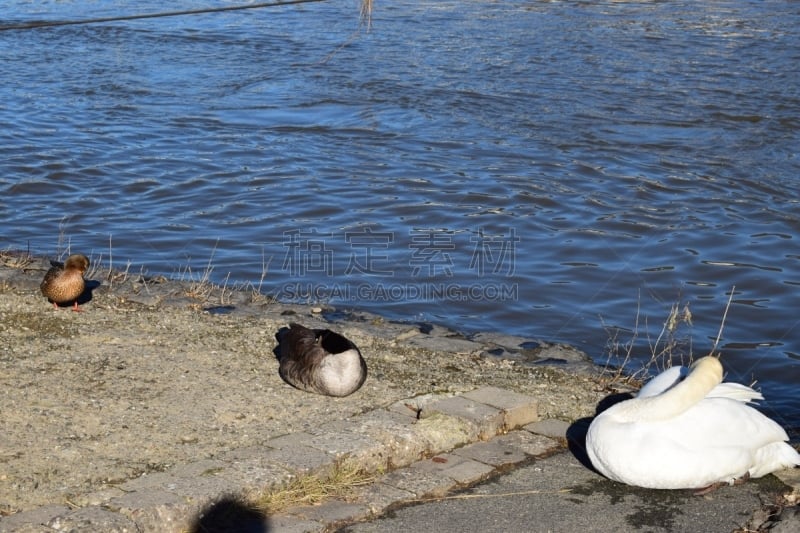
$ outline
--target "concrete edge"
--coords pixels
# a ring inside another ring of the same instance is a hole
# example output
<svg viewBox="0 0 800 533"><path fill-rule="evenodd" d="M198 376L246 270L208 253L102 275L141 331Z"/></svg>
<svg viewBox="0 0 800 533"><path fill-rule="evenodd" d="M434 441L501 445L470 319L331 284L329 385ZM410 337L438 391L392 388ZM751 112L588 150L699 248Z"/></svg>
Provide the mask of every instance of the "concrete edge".
<svg viewBox="0 0 800 533"><path fill-rule="evenodd" d="M188 532L210 515L217 504L242 499L259 491L284 486L299 475L325 476L342 460L376 474L376 481L358 491L350 501L330 501L320 505L292 509L281 515L264 518L270 531L323 531L338 523L365 520L401 503L437 495L480 481L498 469L505 468L558 448L559 441L523 430L508 432L539 420L534 398L494 387L485 387L460 395L431 395L409 399L341 421L335 421L310 431L280 436L265 442L263 446L228 451L215 457L173 467L167 471L148 474L84 496L66 505L50 505L0 518L0 533L20 533L33 531Z"/></svg>

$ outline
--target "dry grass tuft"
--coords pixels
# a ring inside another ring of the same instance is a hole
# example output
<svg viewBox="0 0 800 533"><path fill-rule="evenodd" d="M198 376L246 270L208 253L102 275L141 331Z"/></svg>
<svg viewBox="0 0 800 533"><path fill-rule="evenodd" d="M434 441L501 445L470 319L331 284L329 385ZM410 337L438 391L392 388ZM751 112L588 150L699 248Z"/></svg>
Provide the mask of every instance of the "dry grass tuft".
<svg viewBox="0 0 800 533"><path fill-rule="evenodd" d="M213 266L208 266L202 271L196 274L189 265L178 271L178 274L172 278L187 283L186 295L196 299L205 300L209 298L216 288L216 285L211 280L211 275L213 271Z"/></svg>
<svg viewBox="0 0 800 533"><path fill-rule="evenodd" d="M315 505L334 498L346 499L351 496L355 488L369 484L374 481L374 475L368 472L361 467L351 463L344 461L335 464L329 475L322 477L315 475L303 475L297 477L284 487L269 489L251 498L253 504L267 514L275 514L295 506Z"/></svg>
<svg viewBox="0 0 800 533"><path fill-rule="evenodd" d="M241 290L249 290L251 294L251 300L255 303L273 303L277 301L276 297L263 293L263 287L264 281L268 274L272 258L267 259L262 247L262 266L260 278L257 286L249 282L248 282L244 288L238 288Z"/></svg>
<svg viewBox="0 0 800 533"><path fill-rule="evenodd" d="M178 276L173 278L188 284L186 292L187 296L201 300L209 300L216 291L220 291L220 304L224 306L225 286L218 286L212 282L212 274L214 270L213 261L217 246L215 244L205 268L201 272L195 273L188 264L184 269L178 271Z"/></svg>
<svg viewBox="0 0 800 533"><path fill-rule="evenodd" d="M222 284L215 284L212 280L212 273L214 272L213 259L216 249L216 245L204 269L199 272L194 272L188 265L173 275L172 279L186 283L186 296L204 301L218 300L219 305L225 305L230 303L234 292L241 291L241 292L250 291L252 302L269 303L274 303L277 298L262 292L264 281L268 275L271 258L267 259L262 252L262 269L259 281L257 285L250 282L243 284L234 282L229 288L230 273L227 274Z"/></svg>
<svg viewBox="0 0 800 533"><path fill-rule="evenodd" d="M601 381L606 388L614 388L620 385L638 387L645 378L653 372L660 372L676 364L685 365L690 364L694 359L691 336L682 334L683 327L692 327L692 314L688 303L682 305L677 303L672 305L669 313L655 338L650 333L646 319L642 325L640 319L640 310L638 306L634 327L630 332L630 338L624 342L620 340L621 328L603 325L609 335L606 347L607 358L603 370ZM638 363L640 368L635 368L634 353L642 335L644 335L648 346L650 356L647 361Z"/></svg>
<svg viewBox="0 0 800 533"><path fill-rule="evenodd" d="M647 322L645 319L644 330L650 353L650 359L643 363L639 363L640 368L632 368L635 347L640 335L640 311L638 305L635 323L630 340L624 343L619 341L620 328L603 326L609 334L607 345L607 357L601 378L601 382L605 388L613 389L621 385L638 388L646 377L654 373L659 373L675 365L688 366L694 361L691 335L681 333L682 327L692 327L692 315L688 303L682 305L677 303L672 305L668 315L655 339L650 336ZM717 351L735 290L735 286L730 288L728 300L722 317L718 334L708 353L719 357Z"/></svg>
<svg viewBox="0 0 800 533"><path fill-rule="evenodd" d="M14 250L10 250L0 251L0 263L7 267L13 268L24 269L34 263L34 258L29 251Z"/></svg>

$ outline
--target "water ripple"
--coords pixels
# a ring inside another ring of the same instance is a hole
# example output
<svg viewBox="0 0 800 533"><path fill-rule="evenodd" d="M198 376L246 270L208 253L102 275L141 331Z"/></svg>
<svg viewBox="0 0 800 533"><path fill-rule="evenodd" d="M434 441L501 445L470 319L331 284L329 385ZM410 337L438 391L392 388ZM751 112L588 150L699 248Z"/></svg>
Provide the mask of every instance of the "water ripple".
<svg viewBox="0 0 800 533"><path fill-rule="evenodd" d="M263 258L272 262L266 285L273 293L301 278L309 283L446 284L519 288L516 298L463 301L343 301L334 304L370 308L398 319L439 321L466 330L488 329L575 343L603 361L607 320L630 330L635 323L661 324L676 299L692 304L694 350L705 351L717 332L729 290L736 287L723 347L735 374L757 378L770 396L769 406L800 427L800 405L790 390L800 378L798 324L793 319L800 282L798 158L800 91L797 69L800 14L789 1L764 4L721 1L698 10L695 2L397 2L377 8L372 32L357 34L351 6L322 3L301 8L0 33L7 68L0 94L0 211L5 223L0 245L57 254L62 232L73 247L104 255L112 241L115 255L167 275L187 266L200 271L213 256L216 275L245 283L261 279ZM58 19L161 10L160 2L8 2L3 15L9 20ZM388 240L376 247L375 273L346 273L354 254L365 253L352 239L370 229ZM320 270L295 268L292 235L318 236ZM643 342L634 351L646 360L649 347ZM172 10L194 4L178 0Z"/></svg>

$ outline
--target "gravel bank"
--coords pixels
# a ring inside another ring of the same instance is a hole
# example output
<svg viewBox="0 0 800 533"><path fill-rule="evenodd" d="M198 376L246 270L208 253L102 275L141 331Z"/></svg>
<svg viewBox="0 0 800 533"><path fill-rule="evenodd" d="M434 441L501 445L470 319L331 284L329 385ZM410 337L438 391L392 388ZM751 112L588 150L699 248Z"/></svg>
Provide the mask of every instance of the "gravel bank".
<svg viewBox="0 0 800 533"><path fill-rule="evenodd" d="M0 426L0 516L51 504L83 505L91 495L145 474L217 455L385 406L405 398L430 393L459 393L490 385L537 397L541 417L571 421L593 414L595 406L608 392L598 384L596 370L584 354L567 346L552 346L537 340L485 333L468 338L431 324L394 324L372 315L328 308L278 304L249 290L225 291L202 284L132 276L109 277L108 272L90 271L91 293L80 313L54 308L39 293L38 285L48 265L42 258L23 262L18 255L0 254L0 397L4 411ZM323 397L295 390L279 378L274 353L276 331L290 321L338 330L356 343L366 358L370 374L361 390L346 398Z"/></svg>

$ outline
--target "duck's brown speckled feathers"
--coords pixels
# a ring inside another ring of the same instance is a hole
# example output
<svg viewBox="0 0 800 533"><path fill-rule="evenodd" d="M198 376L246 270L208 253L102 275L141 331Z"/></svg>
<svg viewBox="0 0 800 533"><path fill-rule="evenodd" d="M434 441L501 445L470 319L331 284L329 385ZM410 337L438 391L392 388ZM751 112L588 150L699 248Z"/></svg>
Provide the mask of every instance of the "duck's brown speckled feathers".
<svg viewBox="0 0 800 533"><path fill-rule="evenodd" d="M73 254L68 257L64 264L55 261L51 261L52 266L45 275L40 285L41 292L57 308L59 304L73 303L73 310L78 311L78 299L86 287L83 275L89 267L90 261L84 254Z"/></svg>
<svg viewBox="0 0 800 533"><path fill-rule="evenodd" d="M301 390L331 396L346 396L358 390L367 378L367 366L359 350L352 342L341 335L326 329L318 329L312 330L298 324L290 324L290 328L282 328L276 336L278 340L279 374L287 383Z"/></svg>

